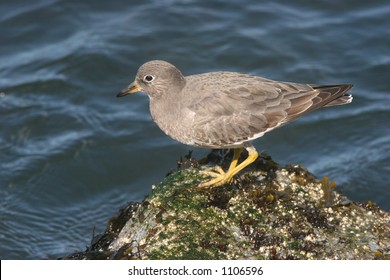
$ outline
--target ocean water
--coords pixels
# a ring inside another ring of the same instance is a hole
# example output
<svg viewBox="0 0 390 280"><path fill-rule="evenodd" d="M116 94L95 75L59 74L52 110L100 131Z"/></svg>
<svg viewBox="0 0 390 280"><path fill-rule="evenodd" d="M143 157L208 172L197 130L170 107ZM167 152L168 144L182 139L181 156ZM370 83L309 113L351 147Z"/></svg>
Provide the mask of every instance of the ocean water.
<svg viewBox="0 0 390 280"><path fill-rule="evenodd" d="M390 3L384 0L372 1L308 1L205 1L179 0L145 1L72 1L54 0L18 1L2 0L0 6L0 259L38 259L57 258L86 248L95 230L98 234L105 228L107 220L129 201L139 201L151 191L151 185L157 183L176 166L176 161L190 150L199 158L207 154L208 150L191 148L172 140L159 130L149 116L148 99L143 93L117 99L115 94L132 81L139 66L148 60L163 59L175 64L186 75L218 70L239 71L278 80L313 83L353 83L354 102L346 106L323 109L310 114L291 124L266 135L254 143L258 150L267 152L280 164L295 163L304 165L319 178L325 175L337 182L339 190L355 201L371 200L384 209L390 209Z"/></svg>

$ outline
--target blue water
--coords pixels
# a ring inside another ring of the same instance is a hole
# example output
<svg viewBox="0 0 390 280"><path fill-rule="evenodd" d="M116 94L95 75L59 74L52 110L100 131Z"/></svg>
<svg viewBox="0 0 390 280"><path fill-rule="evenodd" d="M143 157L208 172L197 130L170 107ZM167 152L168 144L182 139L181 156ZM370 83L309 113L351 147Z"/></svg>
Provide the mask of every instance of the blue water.
<svg viewBox="0 0 390 280"><path fill-rule="evenodd" d="M84 248L89 244L94 228L98 234L105 228L107 219L128 202L140 200L151 191L151 185L157 183L176 165L176 161L190 149L164 135L151 120L148 109L148 98L141 94L118 99L114 95L133 80L136 71L141 64L152 59L163 59L175 64L186 75L217 70L239 71L278 80L313 83L353 83L354 102L347 106L324 109L308 115L292 124L272 132L255 142L257 149L266 151L280 164L297 163L304 165L319 178L326 175L338 183L338 189L354 201L371 200L384 209L390 210L390 5L388 1L213 1L125 1L63 1L59 0L23 1L2 0L0 7L0 259L28 259L57 258ZM194 149L195 158L204 156L208 150Z"/></svg>

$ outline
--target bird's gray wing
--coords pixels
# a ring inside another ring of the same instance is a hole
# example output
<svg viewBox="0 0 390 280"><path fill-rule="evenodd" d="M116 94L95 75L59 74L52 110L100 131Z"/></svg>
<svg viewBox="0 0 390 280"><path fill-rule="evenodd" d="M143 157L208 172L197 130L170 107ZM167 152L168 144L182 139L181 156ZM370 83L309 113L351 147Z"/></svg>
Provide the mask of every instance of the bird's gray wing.
<svg viewBox="0 0 390 280"><path fill-rule="evenodd" d="M193 103L189 108L193 115L193 137L198 145L212 147L226 147L238 145L261 136L272 129L296 119L305 113L321 107L343 95L347 88L327 88L319 86L313 86L302 84L279 82L248 76L243 76L235 82L214 88L210 86L203 89L208 92Z"/></svg>

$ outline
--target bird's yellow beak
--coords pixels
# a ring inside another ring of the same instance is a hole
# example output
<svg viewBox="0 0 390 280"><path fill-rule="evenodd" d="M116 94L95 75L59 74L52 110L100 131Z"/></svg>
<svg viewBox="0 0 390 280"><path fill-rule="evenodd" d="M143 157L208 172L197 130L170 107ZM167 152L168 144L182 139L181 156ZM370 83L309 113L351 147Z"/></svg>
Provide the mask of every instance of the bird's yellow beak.
<svg viewBox="0 0 390 280"><path fill-rule="evenodd" d="M117 97L122 97L126 95L142 91L144 91L138 84L135 80L133 83L132 83L127 87L121 90L116 96Z"/></svg>

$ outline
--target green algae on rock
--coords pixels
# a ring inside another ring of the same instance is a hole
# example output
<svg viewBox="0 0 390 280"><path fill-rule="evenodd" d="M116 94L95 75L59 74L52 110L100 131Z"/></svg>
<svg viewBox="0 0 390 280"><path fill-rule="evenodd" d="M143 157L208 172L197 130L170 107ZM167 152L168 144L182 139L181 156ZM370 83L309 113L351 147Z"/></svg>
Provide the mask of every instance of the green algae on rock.
<svg viewBox="0 0 390 280"><path fill-rule="evenodd" d="M334 191L335 183L325 178L319 181L303 167L296 165L288 165L282 168L264 153L252 166L242 171L231 185L207 189L195 188L203 178L200 171L212 167L200 166L189 157L180 162L178 169L167 175L162 182L154 186L151 194L139 203L131 203L110 220L105 232L95 237L85 252L80 252L64 257L68 259L389 259L390 237L390 215L371 202L355 203ZM216 162L223 164L226 160L213 152L208 158L214 166Z"/></svg>

